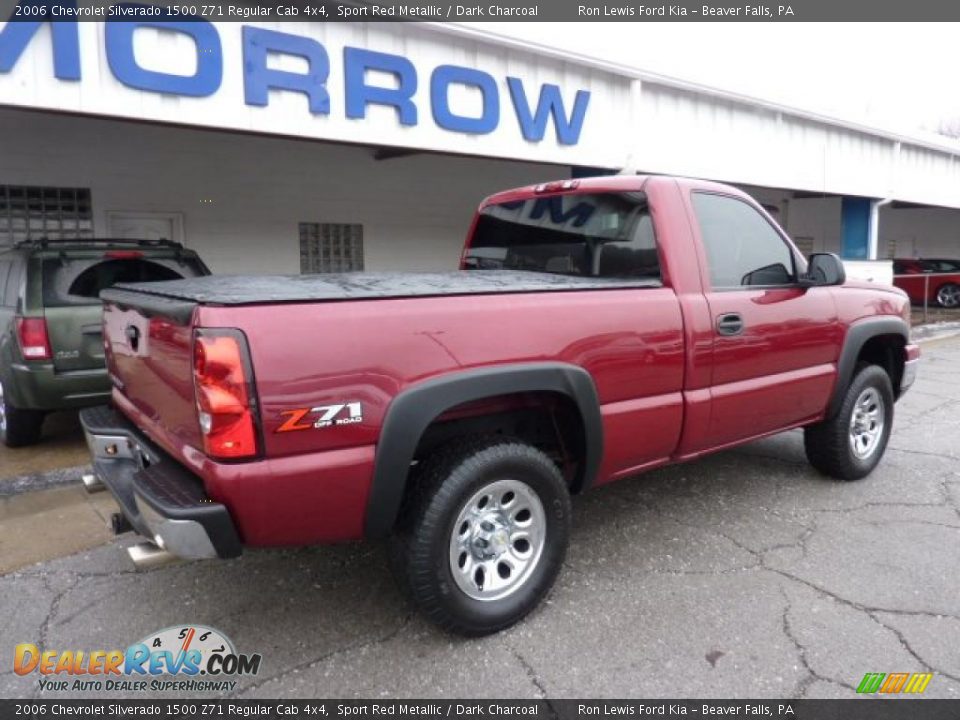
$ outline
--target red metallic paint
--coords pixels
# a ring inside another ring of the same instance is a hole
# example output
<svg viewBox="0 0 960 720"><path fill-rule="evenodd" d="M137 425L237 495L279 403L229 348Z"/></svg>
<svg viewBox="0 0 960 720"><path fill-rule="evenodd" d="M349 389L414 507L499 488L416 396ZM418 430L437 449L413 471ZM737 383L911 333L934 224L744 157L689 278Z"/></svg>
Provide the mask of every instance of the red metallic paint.
<svg viewBox="0 0 960 720"><path fill-rule="evenodd" d="M462 370L516 362L563 361L588 369L598 389L604 433L604 453L597 484L821 419L836 380L836 363L847 326L872 315L904 315L905 294L852 283L840 288L712 290L689 196L694 189L734 195L764 213L752 199L737 190L712 183L661 177L621 176L582 180L573 193L644 191L649 199L663 270L664 287L564 292L225 307L199 306L188 328L155 321L106 303L105 316L108 368L122 385L113 392L116 405L171 455L202 478L211 497L229 507L245 543L252 545L304 544L361 538L378 434L391 401L402 390L423 380ZM249 463L217 463L202 455L191 371L191 328L242 328L248 340L261 411L265 458ZM363 422L331 428L278 432L295 409L351 402L363 404ZM714 329L716 315L734 311L743 314L746 332L734 338L719 337ZM123 332L130 322L138 326L150 345L133 353ZM530 198L535 190L531 187L496 194L483 204ZM480 412L482 403L462 411Z"/></svg>

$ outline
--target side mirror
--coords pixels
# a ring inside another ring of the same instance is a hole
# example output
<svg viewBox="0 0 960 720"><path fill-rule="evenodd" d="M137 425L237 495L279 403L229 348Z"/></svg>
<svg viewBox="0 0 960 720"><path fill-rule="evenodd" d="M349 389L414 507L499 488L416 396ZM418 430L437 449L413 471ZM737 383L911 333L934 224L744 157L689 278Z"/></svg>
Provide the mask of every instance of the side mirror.
<svg viewBox="0 0 960 720"><path fill-rule="evenodd" d="M832 286L845 284L846 275L842 260L834 253L815 253L810 256L807 273L803 278L804 284L812 286Z"/></svg>

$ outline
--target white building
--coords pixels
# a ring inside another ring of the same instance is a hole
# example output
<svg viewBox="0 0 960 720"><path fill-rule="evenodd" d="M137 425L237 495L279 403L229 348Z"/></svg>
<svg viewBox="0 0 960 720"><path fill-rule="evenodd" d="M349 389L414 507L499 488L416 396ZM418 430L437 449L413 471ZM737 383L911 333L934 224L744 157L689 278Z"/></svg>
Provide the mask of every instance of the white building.
<svg viewBox="0 0 960 720"><path fill-rule="evenodd" d="M960 256L960 145L907 137L741 96L449 25L408 23L194 22L159 25L148 18L139 22L9 23L0 30L0 244L31 235L170 237L198 250L215 272L291 272L337 269L438 269L455 267L472 212L483 197L497 190L538 181L624 170L703 177L741 185L776 213L803 251L836 250L847 257Z"/></svg>

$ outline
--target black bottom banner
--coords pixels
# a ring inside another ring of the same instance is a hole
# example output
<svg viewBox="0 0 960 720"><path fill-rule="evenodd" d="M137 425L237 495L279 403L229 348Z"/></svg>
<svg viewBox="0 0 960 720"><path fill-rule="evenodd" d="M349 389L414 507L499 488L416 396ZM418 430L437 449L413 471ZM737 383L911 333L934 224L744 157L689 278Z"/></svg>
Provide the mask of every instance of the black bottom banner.
<svg viewBox="0 0 960 720"><path fill-rule="evenodd" d="M331 720L345 720L357 718L393 718L403 720L425 718L477 718L481 720L524 720L530 718L545 720L612 720L616 718L784 718L793 720L960 720L960 700L866 697L841 700L542 700L535 701L497 700L346 701L334 700L54 700L0 700L0 719L14 718L91 717L117 718L132 717L170 718L327 718Z"/></svg>

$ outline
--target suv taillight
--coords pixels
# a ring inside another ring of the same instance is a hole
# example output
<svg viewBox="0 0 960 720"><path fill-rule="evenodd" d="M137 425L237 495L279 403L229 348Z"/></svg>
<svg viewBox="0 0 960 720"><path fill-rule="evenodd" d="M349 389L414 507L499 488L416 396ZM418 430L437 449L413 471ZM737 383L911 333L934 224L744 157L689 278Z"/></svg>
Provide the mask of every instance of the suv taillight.
<svg viewBox="0 0 960 720"><path fill-rule="evenodd" d="M45 318L27 317L17 317L16 322L18 339L23 357L27 360L52 360L52 355Z"/></svg>
<svg viewBox="0 0 960 720"><path fill-rule="evenodd" d="M194 334L194 382L199 421L205 452L210 458L227 459L244 459L258 455L258 423L254 385L244 336L240 331L227 329L199 329Z"/></svg>

